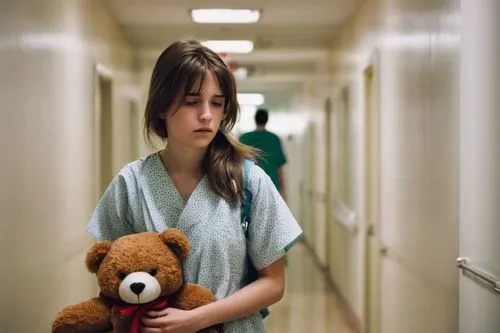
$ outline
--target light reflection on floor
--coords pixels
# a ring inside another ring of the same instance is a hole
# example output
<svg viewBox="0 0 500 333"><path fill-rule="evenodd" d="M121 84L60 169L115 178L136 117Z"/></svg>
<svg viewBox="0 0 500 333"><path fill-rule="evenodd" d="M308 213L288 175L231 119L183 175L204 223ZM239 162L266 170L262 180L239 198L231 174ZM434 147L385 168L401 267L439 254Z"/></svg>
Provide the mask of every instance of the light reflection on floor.
<svg viewBox="0 0 500 333"><path fill-rule="evenodd" d="M329 289L323 276L309 252L303 244L299 243L288 254L288 265L286 274L286 291L283 299L271 308L271 314L265 321L267 333L355 333L347 323L340 308L339 302Z"/></svg>

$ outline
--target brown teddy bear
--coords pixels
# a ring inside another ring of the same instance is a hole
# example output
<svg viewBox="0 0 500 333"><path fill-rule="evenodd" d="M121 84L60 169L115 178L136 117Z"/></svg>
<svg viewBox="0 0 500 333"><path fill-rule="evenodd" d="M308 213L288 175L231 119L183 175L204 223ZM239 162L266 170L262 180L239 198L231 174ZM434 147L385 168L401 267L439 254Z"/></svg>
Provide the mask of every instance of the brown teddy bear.
<svg viewBox="0 0 500 333"><path fill-rule="evenodd" d="M93 332L134 333L138 332L140 317L149 310L157 310L170 307L186 310L190 310L215 301L216 297L207 289L199 285L186 283L183 280L182 262L186 259L190 250L190 245L186 236L177 229L170 228L161 233L145 232L124 236L112 242L106 241L98 242L91 247L86 256L86 265L89 271L96 274L100 290L99 296L78 304L66 307L57 314L52 325L52 333L64 333L71 332L88 333ZM222 332L222 324L202 330L202 332Z"/></svg>

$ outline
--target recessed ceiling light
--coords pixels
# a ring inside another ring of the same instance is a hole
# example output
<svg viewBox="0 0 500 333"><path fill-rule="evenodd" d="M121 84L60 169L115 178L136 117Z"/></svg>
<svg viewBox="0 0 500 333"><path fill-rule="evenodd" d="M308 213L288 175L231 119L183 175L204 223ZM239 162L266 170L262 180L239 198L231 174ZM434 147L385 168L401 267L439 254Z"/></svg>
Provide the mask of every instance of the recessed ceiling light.
<svg viewBox="0 0 500 333"><path fill-rule="evenodd" d="M209 40L207 41L203 41L202 44L207 47L218 53L248 53L253 51L253 42L246 40Z"/></svg>
<svg viewBox="0 0 500 333"><path fill-rule="evenodd" d="M194 9L190 11L191 17L194 22L199 23L230 23L241 24L256 23L260 18L260 10L242 9L217 9Z"/></svg>
<svg viewBox="0 0 500 333"><path fill-rule="evenodd" d="M250 93L238 93L237 96L238 103L241 105L251 105L255 106L262 105L264 102L264 97L262 94Z"/></svg>
<svg viewBox="0 0 500 333"><path fill-rule="evenodd" d="M243 67L237 67L233 72L234 77L237 79L243 79L247 78L248 74L248 72L247 68Z"/></svg>

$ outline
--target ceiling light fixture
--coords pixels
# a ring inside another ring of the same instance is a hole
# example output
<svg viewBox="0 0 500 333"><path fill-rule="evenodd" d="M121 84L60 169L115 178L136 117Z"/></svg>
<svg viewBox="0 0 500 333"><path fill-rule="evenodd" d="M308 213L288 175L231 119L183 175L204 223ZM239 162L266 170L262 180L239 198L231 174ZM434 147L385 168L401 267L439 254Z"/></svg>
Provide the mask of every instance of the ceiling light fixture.
<svg viewBox="0 0 500 333"><path fill-rule="evenodd" d="M261 12L260 10L242 9L212 9L196 9L190 10L191 17L194 23L227 23L242 24L255 23L259 21Z"/></svg>
<svg viewBox="0 0 500 333"><path fill-rule="evenodd" d="M237 96L238 103L241 105L254 106L262 105L264 102L264 97L262 94L250 93L238 93Z"/></svg>
<svg viewBox="0 0 500 333"><path fill-rule="evenodd" d="M248 74L248 72L247 68L243 67L239 67L234 70L233 69L233 74L235 78L240 80L243 79L247 78Z"/></svg>
<svg viewBox="0 0 500 333"><path fill-rule="evenodd" d="M211 49L217 53L249 53L253 51L254 46L252 41L244 40L209 40L201 43L205 46Z"/></svg>

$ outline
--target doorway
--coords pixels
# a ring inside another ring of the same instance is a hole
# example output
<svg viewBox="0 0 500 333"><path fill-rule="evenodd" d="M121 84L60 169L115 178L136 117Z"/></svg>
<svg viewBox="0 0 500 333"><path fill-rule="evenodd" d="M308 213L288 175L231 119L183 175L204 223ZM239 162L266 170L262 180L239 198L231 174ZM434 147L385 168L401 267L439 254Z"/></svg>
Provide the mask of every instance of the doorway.
<svg viewBox="0 0 500 333"><path fill-rule="evenodd" d="M132 99L129 102L129 141L130 146L129 153L129 161L133 161L139 158L140 152L139 141L140 136L141 124L139 113L138 102Z"/></svg>
<svg viewBox="0 0 500 333"><path fill-rule="evenodd" d="M95 110L94 133L94 142L96 179L96 192L97 200L99 200L113 178L113 131L112 124L113 118L112 114L113 106L113 84L111 71L101 66L96 66L95 93Z"/></svg>

